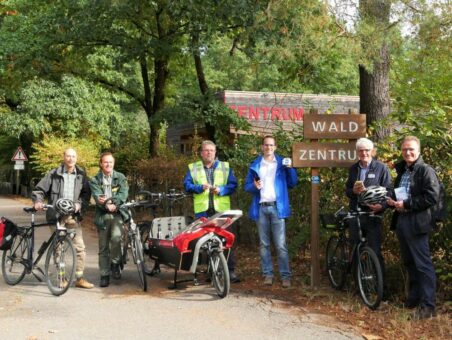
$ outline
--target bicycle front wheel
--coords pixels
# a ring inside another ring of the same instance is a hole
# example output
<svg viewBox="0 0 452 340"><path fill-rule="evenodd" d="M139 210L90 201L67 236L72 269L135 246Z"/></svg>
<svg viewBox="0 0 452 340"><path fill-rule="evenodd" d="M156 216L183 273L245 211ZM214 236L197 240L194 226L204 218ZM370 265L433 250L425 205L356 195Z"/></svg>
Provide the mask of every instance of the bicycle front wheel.
<svg viewBox="0 0 452 340"><path fill-rule="evenodd" d="M141 241L138 229L137 229L135 234L130 238L131 244L131 249L133 260L137 267L140 284L143 290L143 291L147 291L147 281L146 270L144 261L143 250Z"/></svg>
<svg viewBox="0 0 452 340"><path fill-rule="evenodd" d="M4 280L8 285L16 285L22 281L26 273L26 264L28 260L28 251L29 239L20 235L19 235L14 238L11 248L3 251L2 262L2 272Z"/></svg>
<svg viewBox="0 0 452 340"><path fill-rule="evenodd" d="M222 298L226 297L229 292L230 286L230 282L229 271L227 266L227 262L223 252L213 251L210 256L209 261L209 268L211 275L211 279L216 291L218 296Z"/></svg>
<svg viewBox="0 0 452 340"><path fill-rule="evenodd" d="M359 252L357 279L361 297L365 305L374 310L379 307L383 294L383 280L381 267L377 256L373 250L367 246L361 248Z"/></svg>
<svg viewBox="0 0 452 340"><path fill-rule="evenodd" d="M74 279L76 260L76 253L72 241L69 236L62 238L55 237L48 249L45 264L45 276L48 287L52 294L58 296L64 294L69 288Z"/></svg>
<svg viewBox="0 0 452 340"><path fill-rule="evenodd" d="M344 285L346 280L347 270L347 258L346 245L343 239L339 239L339 238L335 236L331 236L327 243L326 254L326 264L328 276L330 282L333 288L338 289L342 289Z"/></svg>

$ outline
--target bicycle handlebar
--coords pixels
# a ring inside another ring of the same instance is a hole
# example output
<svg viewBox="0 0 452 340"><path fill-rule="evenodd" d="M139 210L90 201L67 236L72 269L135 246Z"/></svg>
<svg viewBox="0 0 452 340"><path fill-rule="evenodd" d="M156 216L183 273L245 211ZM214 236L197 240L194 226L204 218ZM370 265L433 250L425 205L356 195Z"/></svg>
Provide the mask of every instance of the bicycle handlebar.
<svg viewBox="0 0 452 340"><path fill-rule="evenodd" d="M23 210L24 212L29 213L34 213L38 211L38 210L35 209L34 206L32 207L24 207ZM53 208L53 205L48 204L44 204L46 205L43 205L43 210L47 210L49 208Z"/></svg>

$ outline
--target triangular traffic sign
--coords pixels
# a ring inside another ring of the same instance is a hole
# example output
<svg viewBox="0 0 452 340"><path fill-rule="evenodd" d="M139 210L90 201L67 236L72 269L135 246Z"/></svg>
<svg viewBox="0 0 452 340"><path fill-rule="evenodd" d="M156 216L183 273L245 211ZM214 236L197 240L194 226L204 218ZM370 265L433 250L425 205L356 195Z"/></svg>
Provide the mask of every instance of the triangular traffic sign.
<svg viewBox="0 0 452 340"><path fill-rule="evenodd" d="M20 145L15 152L11 160L14 161L28 161L28 159Z"/></svg>

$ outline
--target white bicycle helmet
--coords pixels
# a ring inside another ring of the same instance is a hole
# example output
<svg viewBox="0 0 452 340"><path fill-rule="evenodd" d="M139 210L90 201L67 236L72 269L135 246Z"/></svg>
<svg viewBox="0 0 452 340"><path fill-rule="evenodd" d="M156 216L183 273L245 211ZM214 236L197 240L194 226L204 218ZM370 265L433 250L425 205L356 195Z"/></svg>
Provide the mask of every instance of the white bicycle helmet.
<svg viewBox="0 0 452 340"><path fill-rule="evenodd" d="M363 192L359 194L358 200L360 204L375 204L380 203L384 201L387 193L387 189L385 187L379 186L369 186L366 191L363 191Z"/></svg>
<svg viewBox="0 0 452 340"><path fill-rule="evenodd" d="M67 215L69 215L75 212L75 205L73 201L69 199L59 198L56 202L54 206L55 209L58 214L62 216Z"/></svg>

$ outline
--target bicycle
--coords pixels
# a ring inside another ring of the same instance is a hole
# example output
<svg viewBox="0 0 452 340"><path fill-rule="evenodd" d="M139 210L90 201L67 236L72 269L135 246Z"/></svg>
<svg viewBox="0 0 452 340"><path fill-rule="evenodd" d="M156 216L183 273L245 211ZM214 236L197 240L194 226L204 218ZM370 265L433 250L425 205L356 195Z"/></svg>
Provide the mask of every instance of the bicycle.
<svg viewBox="0 0 452 340"><path fill-rule="evenodd" d="M66 293L74 279L75 274L76 254L72 241L75 231L68 230L63 226L61 222L66 216L61 216L57 218L55 230L52 233L48 240L44 241L38 250L36 259L33 258L35 239L35 228L45 226L50 226L54 223L35 223L35 214L37 211L33 207L22 209L27 213L31 213L31 219L30 226L17 226L17 233L13 241L10 249L3 251L2 260L2 275L5 282L9 285L15 285L21 282L24 278L26 274L32 274L39 282L43 282L42 278L35 272L35 270L44 276L45 280L50 291L53 295L58 296ZM47 252L45 263L44 271L37 265L46 251ZM53 205L44 205L45 209L53 209Z"/></svg>
<svg viewBox="0 0 452 340"><path fill-rule="evenodd" d="M142 240L140 234L140 230L133 218L133 208L142 207L148 208L156 205L150 201L138 202L132 202L121 204L120 209L126 212L128 216L127 221L124 225L124 231L121 249L122 250L120 266L122 270L128 261L128 250L130 250L134 264L137 266L138 275L141 287L142 287L143 291L147 291L147 279L146 272L147 270L145 265Z"/></svg>
<svg viewBox="0 0 452 340"><path fill-rule="evenodd" d="M365 305L374 310L378 308L383 296L383 276L381 266L377 256L373 250L369 247L363 234L359 217L363 215L370 215L380 219L381 217L368 212L356 211L345 212L343 206L332 215L321 215L321 220L324 227L328 229L336 231L338 235L334 235L329 238L326 249L326 266L329 280L334 289L340 290L344 287L346 280L347 274L353 274L357 282L360 295ZM348 226L348 221L353 219L357 221L359 240L357 243L353 243L346 235L346 230Z"/></svg>

